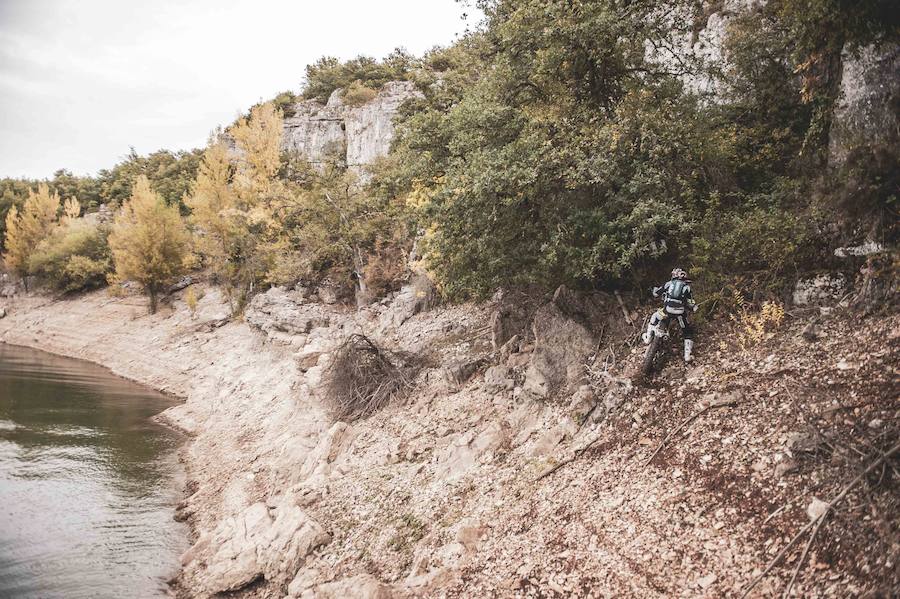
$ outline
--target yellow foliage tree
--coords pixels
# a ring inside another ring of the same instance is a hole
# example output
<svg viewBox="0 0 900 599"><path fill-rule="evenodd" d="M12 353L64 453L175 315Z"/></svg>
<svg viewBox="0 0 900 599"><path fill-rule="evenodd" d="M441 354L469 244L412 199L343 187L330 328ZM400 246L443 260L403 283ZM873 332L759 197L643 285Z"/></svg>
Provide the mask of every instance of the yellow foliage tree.
<svg viewBox="0 0 900 599"><path fill-rule="evenodd" d="M81 213L81 206L76 197L71 197L66 199L63 206L63 211L65 218L72 220L78 218Z"/></svg>
<svg viewBox="0 0 900 599"><path fill-rule="evenodd" d="M28 259L37 244L50 234L57 221L57 215L60 205L59 195L55 192L51 193L47 184L39 184L37 191L30 190L21 212L13 207L7 215L6 224L6 235L4 260L7 268L20 275L24 280L28 273Z"/></svg>
<svg viewBox="0 0 900 599"><path fill-rule="evenodd" d="M268 103L252 108L249 119L242 119L230 130L238 150L232 153L221 139L213 138L202 159L197 178L185 203L191 210L191 222L198 233L198 246L205 261L222 284L229 299L233 313L239 313L256 284L267 279L280 246L277 242L282 230L279 220L273 217L276 206L282 203L287 192L284 185L277 177L281 162L280 153L283 118L273 104Z"/></svg>
<svg viewBox="0 0 900 599"><path fill-rule="evenodd" d="M281 145L283 122L281 115L272 102L252 107L249 119L241 118L230 132L238 148L235 181L238 192L250 207L254 207L272 190L280 164Z"/></svg>
<svg viewBox="0 0 900 599"><path fill-rule="evenodd" d="M140 284L149 297L151 314L156 311L159 291L171 280L185 272L189 248L189 235L176 207L166 205L162 199L151 190L148 179L142 175L136 180L130 197L116 216L109 239L115 265L116 275L120 280L134 280Z"/></svg>

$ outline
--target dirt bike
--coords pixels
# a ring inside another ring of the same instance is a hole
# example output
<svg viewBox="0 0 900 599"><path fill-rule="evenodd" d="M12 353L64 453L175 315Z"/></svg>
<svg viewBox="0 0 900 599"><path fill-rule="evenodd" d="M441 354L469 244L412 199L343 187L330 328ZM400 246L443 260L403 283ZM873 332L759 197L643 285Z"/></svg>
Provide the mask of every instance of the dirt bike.
<svg viewBox="0 0 900 599"><path fill-rule="evenodd" d="M669 328L674 318L668 318L657 325L657 330L645 351L641 372L644 378L648 380L655 371L660 370L665 360L666 348L666 344L670 338Z"/></svg>

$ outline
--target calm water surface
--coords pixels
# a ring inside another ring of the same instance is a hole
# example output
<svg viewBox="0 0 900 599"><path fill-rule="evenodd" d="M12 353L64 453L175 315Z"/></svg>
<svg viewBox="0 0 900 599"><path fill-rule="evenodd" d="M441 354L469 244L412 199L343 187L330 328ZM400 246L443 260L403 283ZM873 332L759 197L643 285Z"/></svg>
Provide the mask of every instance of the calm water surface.
<svg viewBox="0 0 900 599"><path fill-rule="evenodd" d="M171 399L115 377L104 369L85 362L57 357L42 352L0 344L0 597L150 597L167 595L166 579L177 573L178 555L187 548L187 529L172 518L183 482L174 451L183 438L149 419L174 403Z"/></svg>

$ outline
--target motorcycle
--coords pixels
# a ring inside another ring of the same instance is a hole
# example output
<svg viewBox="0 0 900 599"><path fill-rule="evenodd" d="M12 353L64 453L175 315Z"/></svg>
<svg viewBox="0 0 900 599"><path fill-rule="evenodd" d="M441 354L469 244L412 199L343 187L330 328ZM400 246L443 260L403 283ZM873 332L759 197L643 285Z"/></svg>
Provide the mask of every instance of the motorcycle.
<svg viewBox="0 0 900 599"><path fill-rule="evenodd" d="M666 350L665 352L666 345L670 338L669 328L674 318L668 318L657 325L652 338L645 351L641 372L645 380L649 379L655 371L661 370L665 359Z"/></svg>

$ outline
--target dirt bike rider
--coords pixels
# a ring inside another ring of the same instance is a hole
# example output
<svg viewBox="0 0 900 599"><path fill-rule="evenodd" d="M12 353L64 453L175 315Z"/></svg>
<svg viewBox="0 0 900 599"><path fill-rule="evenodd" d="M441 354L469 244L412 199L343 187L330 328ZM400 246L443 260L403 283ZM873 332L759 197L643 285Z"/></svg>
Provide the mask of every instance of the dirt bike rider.
<svg viewBox="0 0 900 599"><path fill-rule="evenodd" d="M684 341L684 359L687 364L692 360L693 338L694 329L688 318L688 311L693 312L697 310L686 271L680 268L674 268L671 274L671 280L659 287L653 287L652 292L654 297L663 296L663 307L652 314L648 323L647 329L642 338L645 344L649 344L655 334L662 334L659 324L674 315L682 329Z"/></svg>

